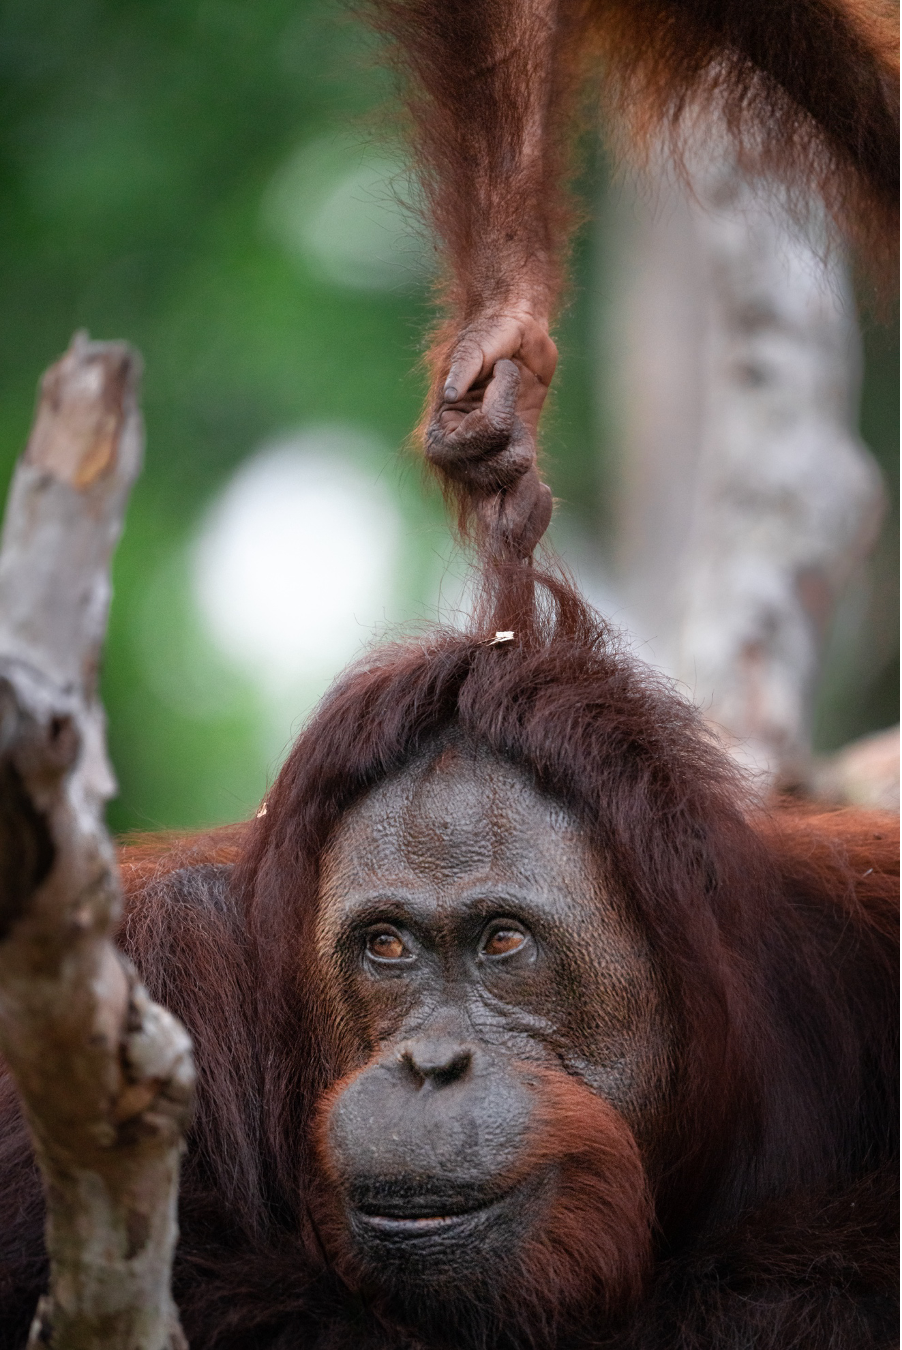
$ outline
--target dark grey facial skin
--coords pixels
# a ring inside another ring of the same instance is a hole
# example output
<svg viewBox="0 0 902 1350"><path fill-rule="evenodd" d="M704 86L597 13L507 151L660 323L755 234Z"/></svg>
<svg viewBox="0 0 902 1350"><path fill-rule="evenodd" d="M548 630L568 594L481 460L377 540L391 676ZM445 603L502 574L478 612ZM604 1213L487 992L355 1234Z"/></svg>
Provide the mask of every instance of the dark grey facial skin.
<svg viewBox="0 0 902 1350"><path fill-rule="evenodd" d="M640 1140L649 1132L667 1088L668 1050L663 996L646 943L613 901L578 823L509 764L453 748L381 785L349 813L337 831L325 866L317 942L320 959L343 977L341 1020L350 1027L368 1024L369 1036L359 1055L373 1060L338 1098L329 1120L329 1147L343 1182L351 1231L361 1248L384 1263L396 1253L425 1274L436 1267L435 1252L456 1249L455 1275L467 1250L498 1257L520 1231L539 1194L510 1196L503 1183L523 1152L537 1098L523 1077L531 1062L568 1070L618 1109ZM547 1180L527 1184L541 1191Z"/></svg>

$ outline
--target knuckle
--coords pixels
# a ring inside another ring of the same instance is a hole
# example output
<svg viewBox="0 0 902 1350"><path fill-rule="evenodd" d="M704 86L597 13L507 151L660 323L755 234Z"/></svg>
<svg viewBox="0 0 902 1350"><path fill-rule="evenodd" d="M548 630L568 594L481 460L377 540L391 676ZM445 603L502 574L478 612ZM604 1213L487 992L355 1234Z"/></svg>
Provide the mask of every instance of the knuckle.
<svg viewBox="0 0 902 1350"><path fill-rule="evenodd" d="M427 459L440 466L453 453L453 449L449 445L443 430L438 421L433 421L428 427L424 440L424 448Z"/></svg>

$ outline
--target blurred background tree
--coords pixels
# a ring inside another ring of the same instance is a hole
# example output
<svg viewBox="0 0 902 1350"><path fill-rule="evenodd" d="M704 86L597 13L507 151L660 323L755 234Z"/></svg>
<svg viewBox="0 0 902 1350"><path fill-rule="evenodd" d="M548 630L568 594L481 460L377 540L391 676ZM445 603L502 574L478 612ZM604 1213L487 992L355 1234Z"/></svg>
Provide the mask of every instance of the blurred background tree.
<svg viewBox="0 0 902 1350"><path fill-rule="evenodd" d="M401 205L412 193L385 117L391 85L364 26L333 0L181 0L8 0L0 8L3 329L0 335L0 471L3 488L28 431L37 377L82 326L98 337L126 337L144 353L148 453L118 557L103 689L121 795L110 811L114 829L185 827L241 818L257 805L306 713L334 675L373 635L434 620L441 595L452 611L461 591L441 502L403 446L419 410L418 351L429 311L430 247ZM544 439L548 477L561 504L555 540L587 588L617 619L623 612L607 577L615 437L599 372L614 251L605 231L587 227L577 244L572 299L559 327L562 367ZM822 688L816 734L821 750L897 719L898 677L894 540L898 524L897 415L898 348L887 326L866 328L861 431L882 465L892 503L857 620L836 629ZM590 149L583 188L596 202L607 190L602 157Z"/></svg>

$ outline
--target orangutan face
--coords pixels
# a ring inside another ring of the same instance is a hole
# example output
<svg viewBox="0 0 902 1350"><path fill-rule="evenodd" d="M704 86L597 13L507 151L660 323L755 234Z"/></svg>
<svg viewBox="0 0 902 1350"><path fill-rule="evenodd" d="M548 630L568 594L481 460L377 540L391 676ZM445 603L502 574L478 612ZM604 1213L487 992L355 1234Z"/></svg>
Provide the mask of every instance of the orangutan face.
<svg viewBox="0 0 902 1350"><path fill-rule="evenodd" d="M440 1288L452 1276L486 1281L499 1260L517 1262L582 1167L612 1168L630 1176L633 1193L645 1195L635 1138L647 1133L667 1080L668 1040L662 997L648 948L618 907L577 822L510 765L450 748L381 786L348 814L333 840L324 874L318 944L324 966L340 971L339 1019L358 1030L357 1063L328 1100L320 1127L327 1168L341 1194L347 1246L377 1278L393 1271ZM574 1115L585 1139L563 1139L554 1115ZM637 1202L631 1223L647 1225L647 1214ZM614 1193L624 1175L603 1178ZM620 1212L607 1220L615 1227L625 1221Z"/></svg>

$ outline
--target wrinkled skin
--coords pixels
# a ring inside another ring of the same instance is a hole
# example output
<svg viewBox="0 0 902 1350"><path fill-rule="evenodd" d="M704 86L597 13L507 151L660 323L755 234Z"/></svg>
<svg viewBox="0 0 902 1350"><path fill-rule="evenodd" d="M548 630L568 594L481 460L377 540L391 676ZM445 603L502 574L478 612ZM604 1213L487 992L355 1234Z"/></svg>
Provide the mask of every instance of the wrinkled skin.
<svg viewBox="0 0 902 1350"><path fill-rule="evenodd" d="M556 360L556 350L543 325L503 316L499 328L476 325L486 341L480 346L475 336L465 340L475 346L472 369L479 372L461 394L450 379L425 433L426 458L457 490L463 510L461 525L473 508L485 537L493 540L490 550L512 551L515 556L529 557L550 522L554 503L549 488L541 481L537 461L537 426ZM514 356L502 355L495 359L495 352L514 352Z"/></svg>
<svg viewBox="0 0 902 1350"><path fill-rule="evenodd" d="M439 395L436 391L430 420L425 430L426 458L458 492L462 509L458 522L462 525L473 510L484 541L491 540L490 552L510 552L519 557L529 556L549 525L554 505L550 490L541 480L537 460L538 422L557 363L557 349L549 334L547 314L528 303L512 302L508 307L483 314L462 329L447 353L447 372ZM446 361L438 359L437 370L442 371Z"/></svg>
<svg viewBox="0 0 902 1350"><path fill-rule="evenodd" d="M513 305L508 311L483 316L463 330L454 346L436 419L444 435L459 432L466 416L481 406L487 388L493 380L496 364L503 360L513 361L521 374L515 411L532 438L536 438L539 418L557 363L557 348L550 336L547 316L538 317L529 307Z"/></svg>
<svg viewBox="0 0 902 1350"><path fill-rule="evenodd" d="M614 1107L640 1141L650 1135L666 1097L668 1045L663 997L646 943L628 922L605 885L579 826L563 808L539 794L514 767L450 748L382 785L346 816L337 833L326 864L317 942L320 962L341 972L339 1023L349 1029L348 1056L357 1066L332 1099L325 1128L327 1166L339 1183L348 1228L359 1251L377 1269L403 1266L406 1281L440 1282L444 1269L476 1277L514 1253L545 1213L554 1189L554 1172L526 1166L537 1103L529 1068L565 1069Z"/></svg>

